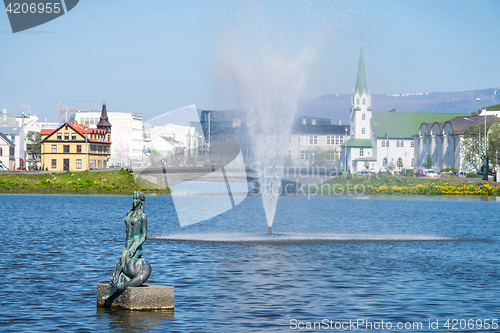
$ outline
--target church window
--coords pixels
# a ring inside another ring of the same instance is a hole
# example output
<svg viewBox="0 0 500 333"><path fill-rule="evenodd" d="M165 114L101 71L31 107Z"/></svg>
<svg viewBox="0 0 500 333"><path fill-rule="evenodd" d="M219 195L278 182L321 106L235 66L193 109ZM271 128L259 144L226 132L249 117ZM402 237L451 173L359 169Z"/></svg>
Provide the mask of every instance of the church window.
<svg viewBox="0 0 500 333"><path fill-rule="evenodd" d="M383 166L386 167L387 167L388 163L388 162L387 158L384 158L383 161Z"/></svg>
<svg viewBox="0 0 500 333"><path fill-rule="evenodd" d="M387 139L386 143L386 147L389 147L389 141Z"/></svg>
<svg viewBox="0 0 500 333"><path fill-rule="evenodd" d="M365 134L365 128L363 126L362 130L362 134Z"/></svg>
<svg viewBox="0 0 500 333"><path fill-rule="evenodd" d="M362 156L364 156L364 149L362 148L360 148L359 153L360 158Z"/></svg>
<svg viewBox="0 0 500 333"><path fill-rule="evenodd" d="M396 147L399 147L399 141L396 141Z"/></svg>
<svg viewBox="0 0 500 333"><path fill-rule="evenodd" d="M363 112L362 116L362 120L365 120L366 118L365 114Z"/></svg>
<svg viewBox="0 0 500 333"><path fill-rule="evenodd" d="M413 140L411 143L411 147L415 147L415 143Z"/></svg>
<svg viewBox="0 0 500 333"><path fill-rule="evenodd" d="M359 105L359 98L357 98L356 101L356 105Z"/></svg>
<svg viewBox="0 0 500 333"><path fill-rule="evenodd" d="M385 147L385 141L382 141L382 147Z"/></svg>
<svg viewBox="0 0 500 333"><path fill-rule="evenodd" d="M400 143L400 147L404 147L404 141L401 141Z"/></svg>
<svg viewBox="0 0 500 333"><path fill-rule="evenodd" d="M397 162L397 166L398 168L402 168L403 166L403 162L402 158L398 158Z"/></svg>
<svg viewBox="0 0 500 333"><path fill-rule="evenodd" d="M366 101L364 97L362 100L362 104L365 105Z"/></svg>

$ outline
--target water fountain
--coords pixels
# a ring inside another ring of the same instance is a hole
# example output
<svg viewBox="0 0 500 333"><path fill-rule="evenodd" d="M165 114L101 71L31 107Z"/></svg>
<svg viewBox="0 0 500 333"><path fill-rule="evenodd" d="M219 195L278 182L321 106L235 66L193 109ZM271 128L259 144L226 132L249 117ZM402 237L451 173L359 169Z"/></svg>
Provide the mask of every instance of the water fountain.
<svg viewBox="0 0 500 333"><path fill-rule="evenodd" d="M260 191L267 221L268 233L272 234L272 226L281 189L281 179L283 175L283 167L290 135L297 111L300 99L305 89L308 70L313 58L313 49L304 47L295 53L286 53L282 50L287 48L275 46L288 42L283 40L276 41L268 35L274 31L268 31L267 27L255 26L255 21L251 22L252 26L243 32L237 30L231 38L227 38L227 43L222 45L219 55L218 73L226 85L230 85L232 91L243 105L248 108L247 119L251 150L253 157L249 167L257 171L260 187Z"/></svg>

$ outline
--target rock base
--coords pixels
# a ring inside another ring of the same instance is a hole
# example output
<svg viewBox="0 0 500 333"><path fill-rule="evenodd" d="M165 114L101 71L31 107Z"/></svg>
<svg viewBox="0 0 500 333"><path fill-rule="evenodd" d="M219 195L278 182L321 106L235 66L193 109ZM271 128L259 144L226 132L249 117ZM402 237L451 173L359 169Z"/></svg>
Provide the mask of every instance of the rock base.
<svg viewBox="0 0 500 333"><path fill-rule="evenodd" d="M149 310L174 309L174 287L155 285L150 285L146 284L139 287L128 287L123 292L115 294L106 301L102 299L102 297L109 284L97 284L97 307L126 309L131 310Z"/></svg>

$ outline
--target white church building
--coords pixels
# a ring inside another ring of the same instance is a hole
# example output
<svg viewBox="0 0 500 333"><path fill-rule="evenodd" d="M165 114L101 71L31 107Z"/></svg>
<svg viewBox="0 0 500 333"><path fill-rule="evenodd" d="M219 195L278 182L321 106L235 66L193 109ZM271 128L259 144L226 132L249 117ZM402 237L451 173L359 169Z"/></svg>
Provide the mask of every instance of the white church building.
<svg viewBox="0 0 500 333"><path fill-rule="evenodd" d="M352 107L350 111L350 138L342 145L341 155L342 170L347 173L355 173L367 170L377 172L393 167L396 172L406 169L420 168L415 155L415 136L418 132L422 123L445 122L453 118L466 115L462 113L435 113L383 111L372 111L371 96L366 83L363 53L361 48L356 86L352 96Z"/></svg>

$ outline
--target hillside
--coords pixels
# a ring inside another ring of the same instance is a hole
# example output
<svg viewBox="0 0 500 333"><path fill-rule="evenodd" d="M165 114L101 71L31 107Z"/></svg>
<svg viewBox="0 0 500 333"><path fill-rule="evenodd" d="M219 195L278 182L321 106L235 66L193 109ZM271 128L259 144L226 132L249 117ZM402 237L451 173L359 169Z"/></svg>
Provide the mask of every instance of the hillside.
<svg viewBox="0 0 500 333"><path fill-rule="evenodd" d="M394 109L398 112L433 112L456 113L470 113L488 105L500 104L500 88L492 88L488 89L457 92L442 92L426 93L404 94L372 94L372 107L373 111L388 111ZM336 124L339 119L343 124L347 124L349 120L349 110L351 107L351 94L333 95L321 96L315 99L304 100L299 107L298 114L306 116L319 117L332 119L332 124ZM476 101L476 98L480 98L480 102Z"/></svg>

